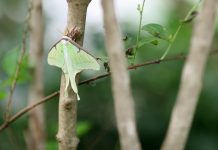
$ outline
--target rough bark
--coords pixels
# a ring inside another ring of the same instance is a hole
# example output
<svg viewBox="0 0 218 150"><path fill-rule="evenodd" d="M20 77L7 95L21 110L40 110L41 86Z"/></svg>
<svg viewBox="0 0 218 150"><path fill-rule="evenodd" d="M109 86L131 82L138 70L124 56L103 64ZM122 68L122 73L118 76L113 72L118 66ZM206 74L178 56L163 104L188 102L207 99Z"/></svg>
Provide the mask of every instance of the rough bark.
<svg viewBox="0 0 218 150"><path fill-rule="evenodd" d="M104 16L105 38L106 46L110 61L109 60L111 70L112 80L112 88L115 106L115 111L121 147L124 150L140 150L141 148L137 133L136 126L133 98L131 92L127 67L124 51L124 46L123 48L121 33L119 29L115 14L114 5L113 0L102 0L102 4Z"/></svg>
<svg viewBox="0 0 218 150"><path fill-rule="evenodd" d="M206 64L210 49L210 46L212 42L214 32L216 13L217 0L205 0L203 6L197 19L195 23L191 45L187 60L185 63L182 74L181 82L179 91L175 106L174 106L169 126L166 137L164 141L161 150L184 150L185 146L191 126L196 107L198 100L202 87L202 80Z"/></svg>
<svg viewBox="0 0 218 150"><path fill-rule="evenodd" d="M43 97L43 27L42 6L42 1L40 0L33 0L32 2L31 15L32 16L30 22L30 50L29 59L31 68L30 71L32 78L30 85L29 92L29 98L28 100L30 104L36 102L34 101ZM44 112L43 105L40 105L40 106L33 110L29 112L29 129L27 135L28 141L27 145L31 145L27 149L36 150L44 150L45 148L45 133Z"/></svg>
<svg viewBox="0 0 218 150"><path fill-rule="evenodd" d="M63 74L62 73L61 80L60 92L59 103L59 126L57 136L56 136L59 143L59 149L62 150L75 150L77 147L79 140L76 135L76 131L77 111L77 102L76 95L71 88L68 88L67 92L69 93L68 94L64 94L65 86L65 78ZM81 33L81 37L76 41L81 45L82 45L83 39L83 35L85 28L85 24L87 8L90 1L91 0L67 0L68 8L67 24L66 31L76 27L80 29L79 32ZM78 75L77 78L78 80Z"/></svg>

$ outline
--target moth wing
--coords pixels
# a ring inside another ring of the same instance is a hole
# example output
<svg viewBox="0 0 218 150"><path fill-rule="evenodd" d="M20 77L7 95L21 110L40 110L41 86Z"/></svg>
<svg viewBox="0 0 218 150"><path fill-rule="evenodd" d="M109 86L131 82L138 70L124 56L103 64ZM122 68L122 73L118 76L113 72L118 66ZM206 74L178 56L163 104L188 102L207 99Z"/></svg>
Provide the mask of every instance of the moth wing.
<svg viewBox="0 0 218 150"><path fill-rule="evenodd" d="M62 42L57 43L53 48L52 46L52 48L48 54L48 56L47 60L49 65L55 66L61 68L62 68L63 72L66 72L66 66L64 58L64 54L63 49L64 51L64 46Z"/></svg>
<svg viewBox="0 0 218 150"><path fill-rule="evenodd" d="M69 56L70 56L73 63L72 63L74 70L77 70L79 72L85 69L89 69L98 70L100 69L100 66L97 61L94 57L83 50L81 50L77 47L69 42L66 45L68 50Z"/></svg>

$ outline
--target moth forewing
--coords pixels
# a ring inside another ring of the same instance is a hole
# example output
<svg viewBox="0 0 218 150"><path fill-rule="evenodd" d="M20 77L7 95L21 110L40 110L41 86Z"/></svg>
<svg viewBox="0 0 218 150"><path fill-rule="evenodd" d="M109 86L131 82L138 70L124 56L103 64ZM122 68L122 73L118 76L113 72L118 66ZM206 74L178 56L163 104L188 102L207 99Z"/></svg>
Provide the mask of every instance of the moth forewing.
<svg viewBox="0 0 218 150"><path fill-rule="evenodd" d="M77 61L80 62L81 66L82 67L88 69L99 70L100 68L100 66L95 58L90 55L89 55L85 52L84 51L80 51L77 55L78 55L77 57Z"/></svg>
<svg viewBox="0 0 218 150"><path fill-rule="evenodd" d="M84 48L80 45L68 37L67 36L63 36L62 39L65 40L66 40L76 47L80 50L82 50L88 54L90 55L97 60L97 58L93 55L86 49Z"/></svg>
<svg viewBox="0 0 218 150"><path fill-rule="evenodd" d="M61 43L57 44L51 48L50 52L48 54L48 59L47 57L48 64L54 66L62 68L64 65L63 51L61 49L61 45L59 44Z"/></svg>
<svg viewBox="0 0 218 150"><path fill-rule="evenodd" d="M66 45L69 50L69 56L70 56L73 63L72 64L74 69L81 70L88 69L99 70L100 68L100 66L95 58L91 55L90 55L83 50L79 50L79 48L74 45L70 44L72 43L67 43Z"/></svg>

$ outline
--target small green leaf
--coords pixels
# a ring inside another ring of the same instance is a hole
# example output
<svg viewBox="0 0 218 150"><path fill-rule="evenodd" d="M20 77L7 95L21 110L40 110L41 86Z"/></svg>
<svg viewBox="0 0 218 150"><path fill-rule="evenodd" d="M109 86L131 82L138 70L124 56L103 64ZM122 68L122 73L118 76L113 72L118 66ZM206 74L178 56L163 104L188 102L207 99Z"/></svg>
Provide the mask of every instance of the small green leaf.
<svg viewBox="0 0 218 150"><path fill-rule="evenodd" d="M7 79L2 81L0 81L0 89L3 89L11 85L12 79L10 78Z"/></svg>
<svg viewBox="0 0 218 150"><path fill-rule="evenodd" d="M6 53L2 61L2 67L4 72L5 70L5 73L9 76L13 76L15 72L17 61L19 53L17 52L19 52L17 48L12 50L11 50ZM9 66L11 67L8 67Z"/></svg>
<svg viewBox="0 0 218 150"><path fill-rule="evenodd" d="M1 90L0 93L0 100L4 100L6 98L7 94L6 92Z"/></svg>
<svg viewBox="0 0 218 150"><path fill-rule="evenodd" d="M155 40L150 43L156 46L159 44L159 41L157 40Z"/></svg>
<svg viewBox="0 0 218 150"><path fill-rule="evenodd" d="M170 43L171 41L172 43L173 36L171 33L168 37Z"/></svg>
<svg viewBox="0 0 218 150"><path fill-rule="evenodd" d="M90 122L86 121L81 121L83 122L78 122L76 132L77 130L77 135L80 137L86 134L91 128L91 126L92 126Z"/></svg>
<svg viewBox="0 0 218 150"><path fill-rule="evenodd" d="M156 37L148 36L146 37L145 37L139 41L138 48L139 48L147 44L151 44L149 43L156 45L158 44L158 41Z"/></svg>
<svg viewBox="0 0 218 150"><path fill-rule="evenodd" d="M186 23L192 22L193 18L194 20L198 14L198 12L196 11L192 11L190 15L184 20L181 22Z"/></svg>
<svg viewBox="0 0 218 150"><path fill-rule="evenodd" d="M9 80L3 80L5 81L0 80L0 100L6 99L5 98L7 94L6 90L5 89L6 87L10 85L10 84Z"/></svg>
<svg viewBox="0 0 218 150"><path fill-rule="evenodd" d="M162 26L161 25L152 23L153 24L148 24L143 26L142 29L143 30L147 32L153 36L154 37L164 40L169 41L169 37L168 39L169 36L166 31L166 29Z"/></svg>
<svg viewBox="0 0 218 150"><path fill-rule="evenodd" d="M139 3L137 6L137 10L140 12L141 11L141 7Z"/></svg>
<svg viewBox="0 0 218 150"><path fill-rule="evenodd" d="M14 49L9 51L5 54L5 55L2 61L2 66L3 70L9 77L10 78L14 77L14 76L16 69L18 61L19 56L20 54L20 50L17 48ZM30 78L28 67L29 69L28 62L28 58L26 54L23 58L23 59L20 65L20 69L18 79L18 83L22 83L27 81L30 80L31 76Z"/></svg>

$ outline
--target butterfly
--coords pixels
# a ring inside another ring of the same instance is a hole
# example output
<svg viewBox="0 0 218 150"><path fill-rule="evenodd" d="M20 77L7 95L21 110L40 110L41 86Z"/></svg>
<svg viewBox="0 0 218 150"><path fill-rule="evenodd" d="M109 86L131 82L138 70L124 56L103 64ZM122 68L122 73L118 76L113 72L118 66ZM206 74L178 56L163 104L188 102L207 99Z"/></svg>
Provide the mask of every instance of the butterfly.
<svg viewBox="0 0 218 150"><path fill-rule="evenodd" d="M89 53L83 48L69 37L67 36L63 36L61 40L60 40L53 46L48 54L48 56L47 60L49 65L55 66L61 68L64 74L66 83L65 92L66 94L67 92L66 91L69 85L70 85L73 90L77 95L77 100L81 100L78 94L78 90L77 85L75 79L76 75L83 70L88 69L96 70L100 70L100 66L95 57Z"/></svg>

